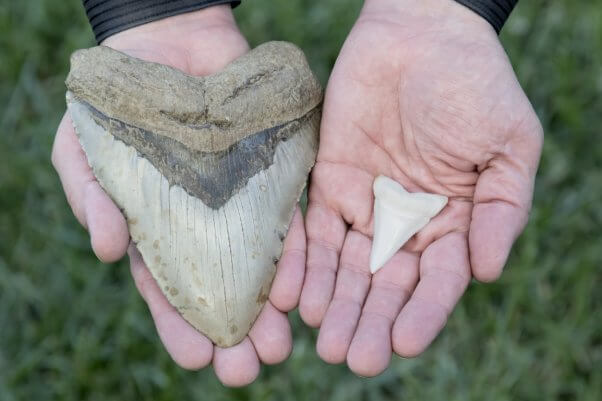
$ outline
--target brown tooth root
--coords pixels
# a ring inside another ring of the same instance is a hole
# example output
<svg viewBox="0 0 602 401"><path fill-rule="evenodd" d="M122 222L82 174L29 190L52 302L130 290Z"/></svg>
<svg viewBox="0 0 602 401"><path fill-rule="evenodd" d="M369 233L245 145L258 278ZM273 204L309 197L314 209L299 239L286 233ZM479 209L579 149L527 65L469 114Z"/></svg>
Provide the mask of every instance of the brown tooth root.
<svg viewBox="0 0 602 401"><path fill-rule="evenodd" d="M100 184L127 216L131 236L139 240L137 245L147 265L168 299L188 322L221 346L232 346L243 339L263 306L275 272L274 255L281 255L282 242L316 156L322 92L301 51L291 44L270 41L237 59L218 74L201 78L188 76L172 68L135 59L103 46L76 52L72 58L72 68L66 83L68 107L81 144ZM188 305L185 300L203 300Z"/></svg>

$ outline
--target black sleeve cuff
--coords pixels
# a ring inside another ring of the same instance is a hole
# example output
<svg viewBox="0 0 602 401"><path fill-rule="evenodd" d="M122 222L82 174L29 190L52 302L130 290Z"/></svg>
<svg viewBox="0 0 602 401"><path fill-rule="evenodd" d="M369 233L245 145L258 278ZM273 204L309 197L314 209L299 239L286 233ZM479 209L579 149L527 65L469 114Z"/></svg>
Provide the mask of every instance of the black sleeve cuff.
<svg viewBox="0 0 602 401"><path fill-rule="evenodd" d="M225 4L230 4L234 7L241 3L236 0L82 0L87 16L98 43L110 36L126 29L171 16L194 11L214 5Z"/></svg>
<svg viewBox="0 0 602 401"><path fill-rule="evenodd" d="M490 23L498 34L515 6L518 2L518 0L454 0L467 7L482 17Z"/></svg>

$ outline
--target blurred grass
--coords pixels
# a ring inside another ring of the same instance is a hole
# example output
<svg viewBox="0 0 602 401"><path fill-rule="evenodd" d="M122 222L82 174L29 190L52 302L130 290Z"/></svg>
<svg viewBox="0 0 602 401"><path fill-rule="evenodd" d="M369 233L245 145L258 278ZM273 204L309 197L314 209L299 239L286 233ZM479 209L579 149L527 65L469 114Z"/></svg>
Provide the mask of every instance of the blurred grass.
<svg viewBox="0 0 602 401"><path fill-rule="evenodd" d="M395 359L385 374L370 380L357 378L343 366L329 366L319 360L314 351L315 331L305 328L295 314L295 350L290 360L276 367L264 367L257 382L244 389L223 389L210 369L190 373L176 367L161 346L145 306L136 293L125 262L107 267L94 259L86 234L73 218L49 161L52 138L64 109L64 80L71 51L93 44L79 0L39 0L35 2L0 0L0 400L233 400L399 400L573 400L596 401L602 400L602 209L600 205L602 190L602 8L596 0L523 1L501 35L522 83L545 127L546 141L535 193L535 203L530 224L516 246L503 278L493 285L472 284L440 337L424 355L414 360ZM302 47L323 83L360 6L359 0L288 1L248 0L235 11L242 29L253 45L272 39L290 40Z"/></svg>

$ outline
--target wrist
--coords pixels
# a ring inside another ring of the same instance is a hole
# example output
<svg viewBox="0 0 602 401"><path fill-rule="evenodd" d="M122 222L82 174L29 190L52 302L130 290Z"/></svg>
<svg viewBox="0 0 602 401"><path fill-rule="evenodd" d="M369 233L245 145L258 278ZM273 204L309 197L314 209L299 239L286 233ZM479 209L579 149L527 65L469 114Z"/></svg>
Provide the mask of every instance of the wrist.
<svg viewBox="0 0 602 401"><path fill-rule="evenodd" d="M477 30L495 34L493 27L482 17L454 0L366 0L359 19L379 19L389 22L394 22L406 26L410 29L414 29L418 26L425 30L436 31L466 32L468 30Z"/></svg>
<svg viewBox="0 0 602 401"><path fill-rule="evenodd" d="M115 0L84 0L83 4L89 21L98 43L115 34L130 28L173 16L219 5L227 4L234 7L239 4L241 0L137 0L133 1Z"/></svg>
<svg viewBox="0 0 602 401"><path fill-rule="evenodd" d="M231 30L238 33L238 29L230 5L217 5L186 13L176 15L153 21L127 29L110 36L101 42L101 44L109 47L120 46L120 43L129 42L143 42L146 40L154 42L161 42L173 44L175 42L181 43L200 39L197 35L201 32L210 32L216 30Z"/></svg>
<svg viewBox="0 0 602 401"><path fill-rule="evenodd" d="M154 21L125 30L107 38L101 44L118 50L135 57L149 61L168 65L194 75L206 75L218 70L231 61L248 51L248 44L238 28L229 5L218 5L196 11L177 15Z"/></svg>

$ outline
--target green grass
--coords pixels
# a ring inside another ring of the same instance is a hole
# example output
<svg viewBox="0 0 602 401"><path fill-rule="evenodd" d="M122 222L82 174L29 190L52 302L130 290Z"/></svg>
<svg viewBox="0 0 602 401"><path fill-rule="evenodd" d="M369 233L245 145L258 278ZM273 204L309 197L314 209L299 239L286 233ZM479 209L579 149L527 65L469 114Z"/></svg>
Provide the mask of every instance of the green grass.
<svg viewBox="0 0 602 401"><path fill-rule="evenodd" d="M602 190L602 9L596 0L522 1L501 36L522 83L545 127L546 138L531 221L515 248L503 278L493 285L473 284L450 319L448 326L424 356L411 360L394 359L388 371L374 379L358 379L343 366L328 366L317 358L314 349L316 332L303 326L294 314L295 348L291 359L276 367L264 367L257 383L242 389L224 389L210 369L190 373L175 366L161 346L145 305L137 294L125 262L105 266L93 257L86 234L73 217L48 159L53 136L64 109L64 80L71 51L94 43L78 0L0 1L0 400L292 400L572 400L597 401L602 399ZM360 6L359 0L296 1L247 0L236 12L239 23L253 45L272 39L290 40L303 47L323 83Z"/></svg>

